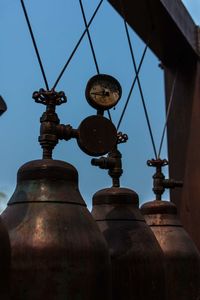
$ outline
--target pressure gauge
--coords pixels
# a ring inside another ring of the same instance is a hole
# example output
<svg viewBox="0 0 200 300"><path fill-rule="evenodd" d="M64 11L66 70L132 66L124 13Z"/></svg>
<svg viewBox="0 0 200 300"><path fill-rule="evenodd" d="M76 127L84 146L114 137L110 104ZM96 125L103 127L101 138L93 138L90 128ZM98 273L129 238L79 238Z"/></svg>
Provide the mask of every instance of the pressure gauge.
<svg viewBox="0 0 200 300"><path fill-rule="evenodd" d="M89 104L94 108L100 110L107 110L115 106L118 102L121 97L122 93L122 90L119 82L113 77L109 75L104 74L100 74L94 76L88 81L85 92L86 98Z"/></svg>
<svg viewBox="0 0 200 300"><path fill-rule="evenodd" d="M78 144L82 151L91 156L100 156L105 154L113 150L115 147L117 143L117 131L115 127L112 122L108 119L100 115L96 115L94 116L90 116L83 120L79 126L78 131L78 135L77 140Z"/></svg>

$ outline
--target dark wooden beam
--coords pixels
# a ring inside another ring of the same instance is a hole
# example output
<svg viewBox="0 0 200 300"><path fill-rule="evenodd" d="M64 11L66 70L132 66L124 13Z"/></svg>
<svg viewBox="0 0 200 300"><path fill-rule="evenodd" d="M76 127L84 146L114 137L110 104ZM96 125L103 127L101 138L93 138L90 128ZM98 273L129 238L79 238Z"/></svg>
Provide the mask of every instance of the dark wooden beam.
<svg viewBox="0 0 200 300"><path fill-rule="evenodd" d="M123 10L125 14L126 19L129 24L145 43L150 39L149 45L152 50L164 64L169 65L176 64L177 59L182 60L188 59L188 56L199 55L198 43L197 40L198 32L197 27L186 9L180 0L141 0L137 1L129 0L109 0L112 6L123 16ZM123 6L122 8L121 2Z"/></svg>

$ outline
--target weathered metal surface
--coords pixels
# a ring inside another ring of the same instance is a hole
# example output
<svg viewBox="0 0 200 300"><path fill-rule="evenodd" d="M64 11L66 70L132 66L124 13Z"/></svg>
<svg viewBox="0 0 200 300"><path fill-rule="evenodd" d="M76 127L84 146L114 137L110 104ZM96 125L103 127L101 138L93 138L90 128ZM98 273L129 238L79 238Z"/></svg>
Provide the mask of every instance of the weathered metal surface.
<svg viewBox="0 0 200 300"><path fill-rule="evenodd" d="M122 89L120 83L113 77L109 75L105 74L98 74L94 76L88 81L85 92L85 95L86 99L91 106L99 111L104 112L104 111L116 106L122 95Z"/></svg>
<svg viewBox="0 0 200 300"><path fill-rule="evenodd" d="M112 180L113 187L119 187L120 185L120 176L122 175L123 171L122 166L122 162L121 160L122 156L119 150L118 151L116 146L116 149L109 153L108 153L107 157L101 157L97 159L93 159L91 160L91 164L94 166L98 166L99 168L108 170L108 173Z"/></svg>
<svg viewBox="0 0 200 300"><path fill-rule="evenodd" d="M145 42L148 42L152 31L152 37L149 43L151 49L165 65L165 79L166 101L168 104L170 97L174 79L178 68L178 75L176 83L172 106L168 122L168 148L170 165L169 168L170 177L184 181L184 185L183 189L171 191L171 200L176 203L180 215L181 221L200 250L200 237L199 233L200 223L200 204L199 200L200 196L200 150L199 136L197 128L200 126L200 111L199 107L200 89L199 39L199 27L195 25L189 14L180 0L143 0L139 1L123 0L122 3L125 9L126 18L129 24ZM122 8L119 1L115 0L108 1L122 14Z"/></svg>
<svg viewBox="0 0 200 300"><path fill-rule="evenodd" d="M188 13L183 4L180 0L143 0L139 1L125 0L120 1L116 0L108 0L121 15L125 14L127 22L146 43L148 43L153 52L158 56L161 61L168 65L171 65L177 62L177 59L182 61L192 56L198 55L197 38L197 27Z"/></svg>
<svg viewBox="0 0 200 300"><path fill-rule="evenodd" d="M11 251L9 237L7 230L2 221L1 216L0 218L0 299L5 300L9 300L10 290L10 269L11 255ZM7 110L7 106L4 100L0 94L0 116Z"/></svg>
<svg viewBox="0 0 200 300"><path fill-rule="evenodd" d="M178 65L178 75L173 102L168 124L168 137L169 159L170 163L169 170L170 175L178 179L183 180L184 184L183 189L171 191L171 200L176 204L182 223L200 250L200 236L199 232L200 224L200 204L199 200L200 196L200 150L200 142L198 129L200 125L200 107L199 103L200 95L200 63L194 59L189 59L184 61L184 63ZM171 89L176 71L176 68L172 69L165 67L165 81L167 102L169 101Z"/></svg>
<svg viewBox="0 0 200 300"><path fill-rule="evenodd" d="M177 211L176 207L172 202L156 200L155 201L149 202L145 204L141 207L141 211L144 215L146 222L150 226L158 241L163 251L165 259L166 292L166 300L196 300L200 298L200 255L194 243L182 226L177 216Z"/></svg>
<svg viewBox="0 0 200 300"><path fill-rule="evenodd" d="M4 225L1 218L0 219L0 299L5 300L10 300L9 296L10 294L10 273L11 251L9 237L8 233L5 226Z"/></svg>
<svg viewBox="0 0 200 300"><path fill-rule="evenodd" d="M84 119L81 123L78 129L78 134L79 132L77 139L78 144L82 151L83 151L87 154L93 156L98 156L103 155L114 149L117 142L117 131L115 127L112 122L108 119L100 115L95 115L97 116L90 116Z"/></svg>
<svg viewBox="0 0 200 300"><path fill-rule="evenodd" d="M117 142L118 137L116 128L110 120L100 115L89 116L82 121L78 129L73 129L71 125L60 124L60 121L55 110L57 105L60 105L66 102L66 97L64 92L57 92L53 90L47 92L41 88L39 92L34 92L33 97L37 103L40 103L46 105L46 110L40 119L41 124L40 128L40 132L39 141L41 146L43 150L43 158L48 159L52 158L52 153L55 146L56 146L60 139L69 140L72 138L76 138L79 146L86 154L93 156L97 156L106 154L114 148Z"/></svg>
<svg viewBox="0 0 200 300"><path fill-rule="evenodd" d="M16 190L10 200L6 209L3 213L2 217L8 229L12 248L11 275L11 300L38 300L46 298L49 300L95 300L110 299L110 287L109 274L110 268L108 251L106 243L85 204L78 190L78 175L76 169L72 166L64 162L60 161L46 159L29 162L20 168L18 172L18 177Z"/></svg>
<svg viewBox="0 0 200 300"><path fill-rule="evenodd" d="M93 205L92 214L105 238L109 247L112 265L112 285L113 299L118 300L134 300L132 299L142 300L146 299L153 300L159 300L164 299L164 279L163 258L161 250L152 232L145 222L138 208L138 196L134 191L124 188L111 187L113 188L104 189L96 193L93 197Z"/></svg>
<svg viewBox="0 0 200 300"><path fill-rule="evenodd" d="M168 161L166 159L162 159L158 158L156 159L152 159L147 161L147 165L150 167L155 167L156 171L153 176L153 189L152 189L156 197L156 200L160 200L162 199L162 195L164 192L166 188L171 189L175 188L176 187L181 187L183 186L183 182L174 180L175 179L165 179L165 177L163 173L162 174L162 169L163 167L168 165Z"/></svg>

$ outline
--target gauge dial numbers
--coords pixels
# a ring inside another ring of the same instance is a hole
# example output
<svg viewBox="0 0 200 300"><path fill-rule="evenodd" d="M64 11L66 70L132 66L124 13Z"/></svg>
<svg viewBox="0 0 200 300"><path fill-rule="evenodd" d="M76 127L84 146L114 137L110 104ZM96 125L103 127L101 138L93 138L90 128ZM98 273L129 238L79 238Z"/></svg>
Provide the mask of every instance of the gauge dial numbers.
<svg viewBox="0 0 200 300"><path fill-rule="evenodd" d="M118 81L113 77L109 75L101 74L92 77L88 82L86 88L86 93L85 91L86 98L89 104L96 109L107 110L115 106L121 97L122 91L121 87Z"/></svg>

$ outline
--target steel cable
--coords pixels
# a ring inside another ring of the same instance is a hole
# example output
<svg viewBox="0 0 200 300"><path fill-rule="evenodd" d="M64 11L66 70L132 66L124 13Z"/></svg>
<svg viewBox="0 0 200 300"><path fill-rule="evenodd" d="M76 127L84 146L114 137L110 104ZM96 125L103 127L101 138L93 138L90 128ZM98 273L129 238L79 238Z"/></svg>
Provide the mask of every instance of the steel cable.
<svg viewBox="0 0 200 300"><path fill-rule="evenodd" d="M97 61L95 52L93 44L91 37L90 32L88 28L88 26L85 13L84 8L82 2L82 0L79 0L79 3L80 5L83 18L86 29L89 42L92 53L93 59L94 59L94 63L96 68L97 74L100 74L99 69L98 63Z"/></svg>
<svg viewBox="0 0 200 300"><path fill-rule="evenodd" d="M83 5L82 0L79 0L79 2L83 18L86 29L89 42L93 58L96 69L97 74L100 74L99 67L97 60L96 55L93 44L92 40L88 26L85 13ZM107 110L108 115L110 120L112 121L111 115L109 110Z"/></svg>
<svg viewBox="0 0 200 300"><path fill-rule="evenodd" d="M134 55L131 41L130 37L126 20L124 18L124 24L130 50L133 64L135 73L136 73L136 77L139 90L141 98L147 124L150 136L153 149L155 157L157 157L157 152L155 144L155 140L154 139L153 134L149 117L148 113L144 96L142 88L139 77L137 73L137 68L135 59Z"/></svg>
<svg viewBox="0 0 200 300"><path fill-rule="evenodd" d="M36 42L33 32L30 22L28 14L23 0L21 0L21 3L24 14L29 30L33 44L36 54L38 61L42 74L45 84L47 90L49 90L49 86L48 83L44 69L41 58L39 52Z"/></svg>
<svg viewBox="0 0 200 300"><path fill-rule="evenodd" d="M74 55L80 44L86 33L88 32L89 28L93 21L96 15L99 10L99 9L103 2L103 0L101 0L98 5L89 21L86 27L86 29L85 29L77 43L68 59L61 71L53 86L53 89L55 89L60 80L69 64Z"/></svg>
<svg viewBox="0 0 200 300"><path fill-rule="evenodd" d="M123 119L125 113L131 97L133 89L134 89L135 84L137 80L137 76L136 75L139 75L140 70L144 59L145 57L146 52L148 48L148 45L146 45L138 67L137 70L137 71L130 89L129 93L127 97L127 99L125 103L124 108L121 115L117 125L117 130L119 130L119 128Z"/></svg>
<svg viewBox="0 0 200 300"><path fill-rule="evenodd" d="M172 89L170 94L169 103L167 108L166 119L162 133L159 149L158 154L158 158L160 158L160 156L162 149L164 138L166 130L169 117L171 110L171 108L173 100L174 94L176 83L176 82L178 75L178 71L177 69L175 75L174 80L172 85Z"/></svg>
<svg viewBox="0 0 200 300"><path fill-rule="evenodd" d="M162 149L165 134L169 117L171 109L174 94L176 82L178 74L178 70L176 70L176 72L172 86L172 89L170 95L169 103L167 109L166 118L164 126L162 133L158 152L157 152L152 130L150 122L146 105L139 77L139 70L141 66L143 59L143 55L138 68L137 70L137 68L130 36L128 29L128 26L126 21L124 8L122 4L122 1L120 0L121 7L122 11L124 24L127 38L128 40L129 48L131 53L131 57L133 62L135 73L136 73L135 78L133 83L135 84L135 81L137 81L139 90L141 97L142 102L149 131L152 144L155 157L156 158L160 158L160 156ZM133 88L131 87L132 89L129 94L131 97L131 95ZM126 110L127 105L125 103L125 107L124 110ZM154 26L152 26L152 33L154 29ZM146 50L147 48L148 42L145 48Z"/></svg>
<svg viewBox="0 0 200 300"><path fill-rule="evenodd" d="M33 32L29 17L23 0L20 0L24 14L27 24L31 37L32 41L36 54L41 71L45 84L47 90L49 90L49 87L46 75L44 69L42 61L40 55L35 38ZM99 9L103 2L103 0L101 0L97 6L94 12L87 25L86 29L85 29L77 43L68 59L60 73L55 82L52 89L55 89L60 80L69 64L78 48L80 44L88 30L94 19Z"/></svg>

